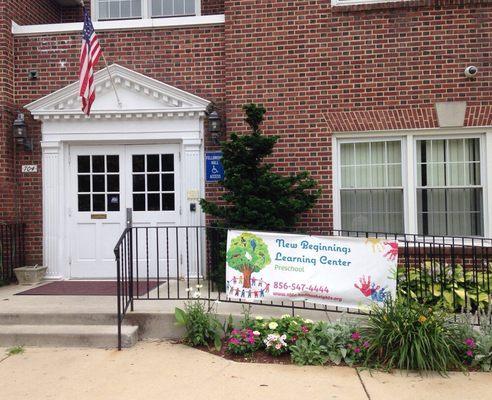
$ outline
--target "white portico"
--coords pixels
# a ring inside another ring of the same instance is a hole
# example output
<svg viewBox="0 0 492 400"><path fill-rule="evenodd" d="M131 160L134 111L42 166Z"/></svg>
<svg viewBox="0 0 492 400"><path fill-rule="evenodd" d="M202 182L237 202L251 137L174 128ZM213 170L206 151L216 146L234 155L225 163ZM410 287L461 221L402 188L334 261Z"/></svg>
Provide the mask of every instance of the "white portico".
<svg viewBox="0 0 492 400"><path fill-rule="evenodd" d="M115 276L113 247L126 225L128 208L132 213L134 226L162 226L201 225L203 217L198 206L195 211L190 211L190 204L197 204L199 198L204 196L203 147L203 121L208 101L113 63L109 68L122 103L118 105L107 70L100 70L95 75L96 98L89 118L82 114L78 95L78 81L26 106L35 118L42 121L43 215L43 236L44 262L48 267L48 276L54 278L110 278Z"/></svg>

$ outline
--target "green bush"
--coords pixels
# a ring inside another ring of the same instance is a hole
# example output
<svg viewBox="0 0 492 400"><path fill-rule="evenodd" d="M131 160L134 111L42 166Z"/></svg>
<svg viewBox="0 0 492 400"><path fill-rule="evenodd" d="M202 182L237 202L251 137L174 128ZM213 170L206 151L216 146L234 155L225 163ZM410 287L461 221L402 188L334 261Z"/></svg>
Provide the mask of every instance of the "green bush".
<svg viewBox="0 0 492 400"><path fill-rule="evenodd" d="M394 301L388 300L381 306L374 306L366 324L362 331L369 344L366 361L366 366L378 366L389 370L391 369L414 370L422 373L434 371L444 374L451 368L456 369L463 369L463 364L459 355L462 339L458 325L451 321L445 311L438 309L434 309L416 302L408 302L401 299Z"/></svg>
<svg viewBox="0 0 492 400"><path fill-rule="evenodd" d="M224 328L216 316L212 309L207 309L206 302L200 299L199 287L193 295L194 299L186 302L183 310L177 307L175 309L175 317L177 324L183 326L185 330L184 342L194 347L199 346L208 346L213 343L218 351L221 347L221 340Z"/></svg>

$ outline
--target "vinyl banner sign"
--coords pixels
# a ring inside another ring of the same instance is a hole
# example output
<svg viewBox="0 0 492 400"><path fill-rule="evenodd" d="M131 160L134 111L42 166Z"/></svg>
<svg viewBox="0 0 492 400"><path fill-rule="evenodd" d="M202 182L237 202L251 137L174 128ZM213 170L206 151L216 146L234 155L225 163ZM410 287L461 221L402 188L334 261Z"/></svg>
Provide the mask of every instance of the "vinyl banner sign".
<svg viewBox="0 0 492 400"><path fill-rule="evenodd" d="M385 239L337 237L328 237L229 230L227 240L226 291L229 299L246 301L275 300L303 301L341 307L360 308L375 302L383 302L388 295L395 297L396 287L395 275L398 253L398 242Z"/></svg>

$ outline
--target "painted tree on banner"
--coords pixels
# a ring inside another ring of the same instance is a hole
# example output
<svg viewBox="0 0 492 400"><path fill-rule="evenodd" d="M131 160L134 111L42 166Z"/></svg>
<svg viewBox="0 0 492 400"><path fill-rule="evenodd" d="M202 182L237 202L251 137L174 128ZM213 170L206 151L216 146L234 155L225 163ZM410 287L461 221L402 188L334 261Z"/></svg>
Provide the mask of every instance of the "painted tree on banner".
<svg viewBox="0 0 492 400"><path fill-rule="evenodd" d="M241 235L232 240L227 253L227 262L230 267L242 273L243 275L243 288L251 288L251 273L258 272L267 266L271 261L267 246L263 240L255 235L250 233L242 233Z"/></svg>

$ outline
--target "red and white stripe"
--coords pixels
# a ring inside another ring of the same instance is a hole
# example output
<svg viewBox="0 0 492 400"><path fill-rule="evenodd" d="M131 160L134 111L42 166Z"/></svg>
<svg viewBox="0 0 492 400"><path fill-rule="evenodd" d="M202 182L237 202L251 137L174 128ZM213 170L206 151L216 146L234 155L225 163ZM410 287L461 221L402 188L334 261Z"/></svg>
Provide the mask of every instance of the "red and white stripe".
<svg viewBox="0 0 492 400"><path fill-rule="evenodd" d="M101 55L101 48L96 34L94 31L90 38L90 46L83 38L80 57L79 86L79 93L82 98L82 111L88 116L95 98L94 75L93 66L96 65Z"/></svg>

